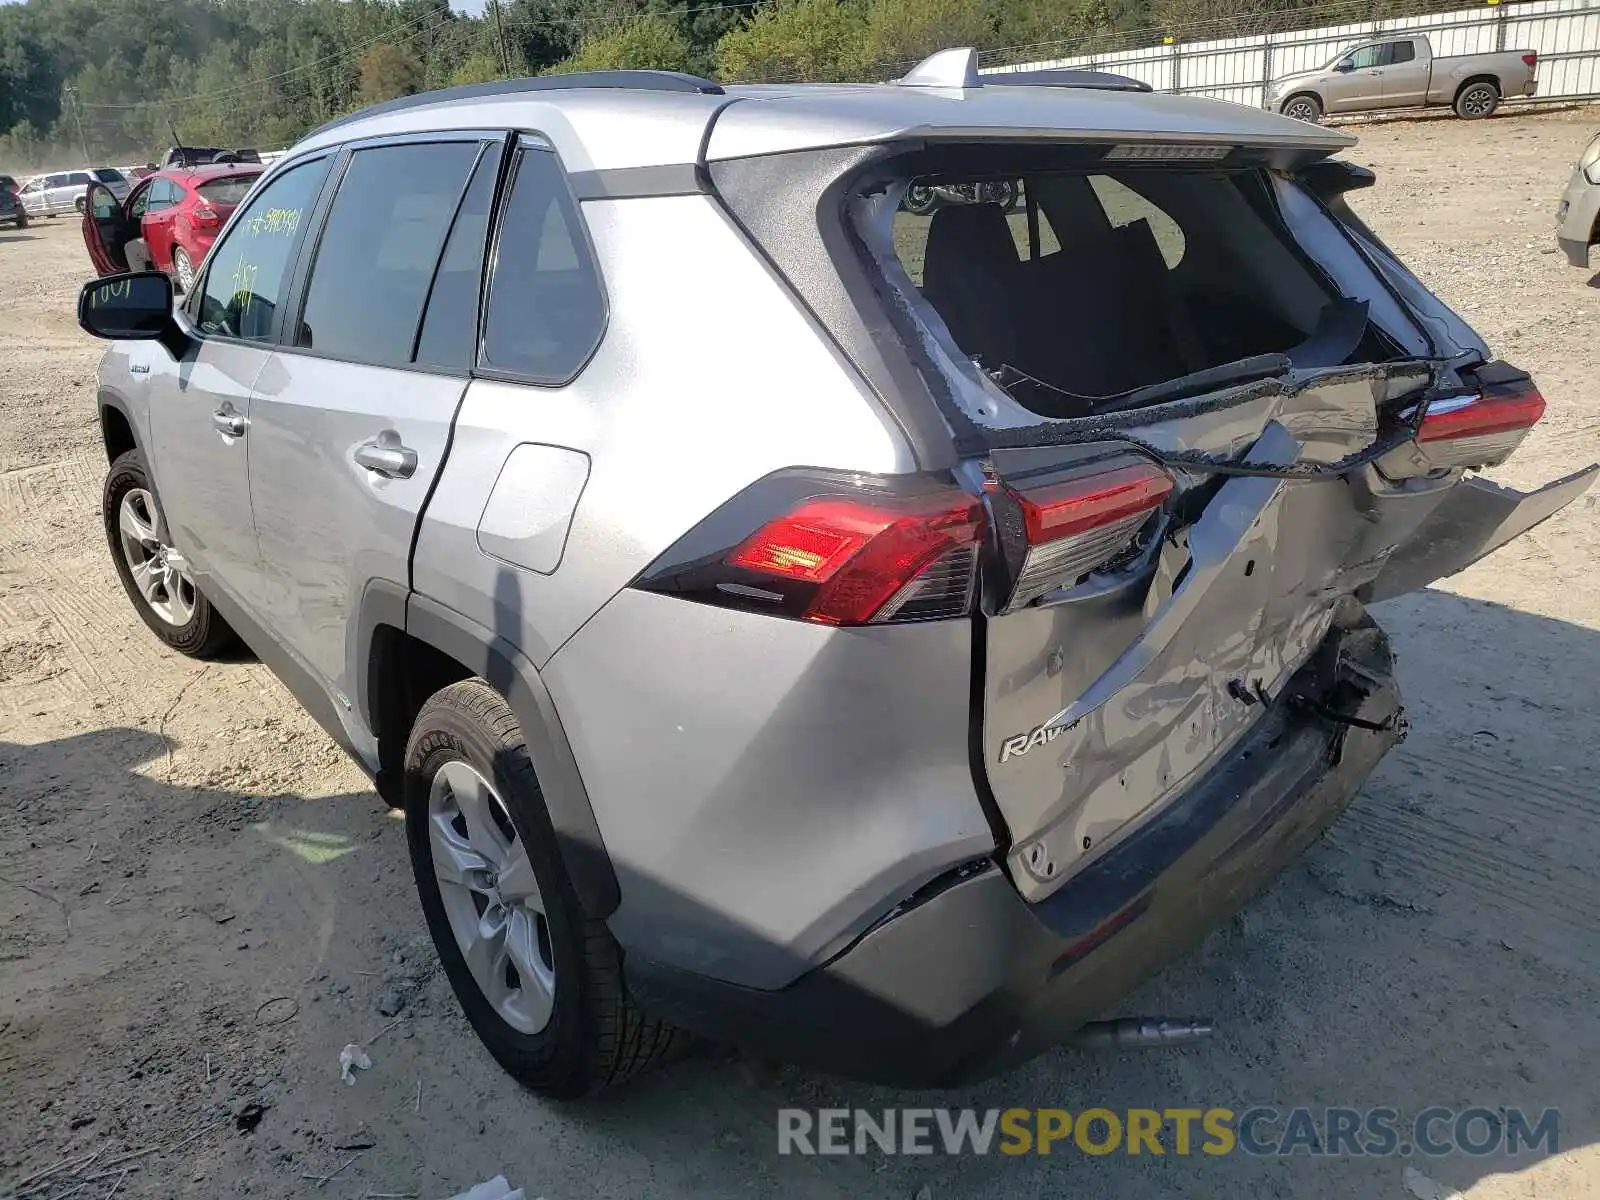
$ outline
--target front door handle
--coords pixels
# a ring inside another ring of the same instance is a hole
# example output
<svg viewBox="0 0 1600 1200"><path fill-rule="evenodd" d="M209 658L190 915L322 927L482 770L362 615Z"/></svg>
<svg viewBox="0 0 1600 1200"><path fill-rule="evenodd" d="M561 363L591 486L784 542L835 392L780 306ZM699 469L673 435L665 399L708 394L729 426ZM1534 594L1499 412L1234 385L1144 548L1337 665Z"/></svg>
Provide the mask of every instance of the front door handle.
<svg viewBox="0 0 1600 1200"><path fill-rule="evenodd" d="M375 438L356 447L354 457L356 463L376 474L389 478L408 478L415 472L418 461L417 453L400 442L398 434L392 430L385 430Z"/></svg>
<svg viewBox="0 0 1600 1200"><path fill-rule="evenodd" d="M237 438L245 434L248 422L246 418L229 407L225 407L215 411L212 415L212 421L214 426L218 431L226 436Z"/></svg>

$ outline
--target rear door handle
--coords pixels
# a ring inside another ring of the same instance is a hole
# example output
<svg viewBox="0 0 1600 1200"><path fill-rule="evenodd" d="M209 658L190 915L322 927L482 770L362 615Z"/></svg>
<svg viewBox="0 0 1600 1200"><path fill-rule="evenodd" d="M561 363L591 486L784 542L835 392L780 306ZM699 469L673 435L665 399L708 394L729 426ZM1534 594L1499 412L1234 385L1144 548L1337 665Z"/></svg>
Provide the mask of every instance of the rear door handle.
<svg viewBox="0 0 1600 1200"><path fill-rule="evenodd" d="M417 453L400 442L398 434L392 430L385 430L375 438L357 446L354 452L354 459L359 465L376 474L390 478L408 478L415 472L418 461Z"/></svg>
<svg viewBox="0 0 1600 1200"><path fill-rule="evenodd" d="M236 438L244 435L248 424L247 419L230 408L222 408L212 413L212 421L215 428L221 433L227 436Z"/></svg>

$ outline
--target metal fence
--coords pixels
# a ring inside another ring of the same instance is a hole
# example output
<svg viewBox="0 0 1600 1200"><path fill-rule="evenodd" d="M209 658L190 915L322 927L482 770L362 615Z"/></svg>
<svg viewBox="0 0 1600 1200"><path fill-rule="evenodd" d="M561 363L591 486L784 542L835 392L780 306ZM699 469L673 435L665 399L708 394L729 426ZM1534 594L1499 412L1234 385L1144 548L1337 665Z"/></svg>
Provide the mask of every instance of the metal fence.
<svg viewBox="0 0 1600 1200"><path fill-rule="evenodd" d="M1269 83L1282 76L1323 66L1355 42L1387 34L1426 33L1437 56L1527 48L1538 52L1537 100L1600 97L1600 5L1591 0L1531 0L1525 3L1487 4L1479 8L1423 15L1373 19L1309 29L1192 41L1175 38L1172 44L1018 63L988 69L997 72L1079 66L1119 73L1147 82L1158 91L1208 96L1260 107Z"/></svg>

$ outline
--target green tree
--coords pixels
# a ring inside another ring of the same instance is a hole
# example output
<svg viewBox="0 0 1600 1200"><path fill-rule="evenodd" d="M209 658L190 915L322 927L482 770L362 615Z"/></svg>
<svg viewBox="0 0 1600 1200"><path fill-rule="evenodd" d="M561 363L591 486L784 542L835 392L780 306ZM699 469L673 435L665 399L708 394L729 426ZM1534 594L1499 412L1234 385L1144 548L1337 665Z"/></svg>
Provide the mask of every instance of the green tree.
<svg viewBox="0 0 1600 1200"><path fill-rule="evenodd" d="M584 40L577 53L554 66L550 73L623 69L689 71L694 67L694 50L677 28L658 17L642 16L626 22L610 31Z"/></svg>
<svg viewBox="0 0 1600 1200"><path fill-rule="evenodd" d="M359 59L360 87L360 100L368 104L413 94L422 88L423 66L416 56L403 46L390 42L379 42L365 51Z"/></svg>
<svg viewBox="0 0 1600 1200"><path fill-rule="evenodd" d="M750 23L725 35L717 44L716 59L719 76L727 80L761 82L796 80L837 81L860 77L863 67L863 41L866 30L866 10L853 0L781 0L758 11Z"/></svg>
<svg viewBox="0 0 1600 1200"><path fill-rule="evenodd" d="M454 69L448 81L453 85L460 85L490 82L502 78L499 63L493 55L478 51L463 60Z"/></svg>
<svg viewBox="0 0 1600 1200"><path fill-rule="evenodd" d="M994 14L970 0L869 0L862 49L863 67L872 78L887 78L898 74L939 49L963 46L983 47L994 44L997 32Z"/></svg>

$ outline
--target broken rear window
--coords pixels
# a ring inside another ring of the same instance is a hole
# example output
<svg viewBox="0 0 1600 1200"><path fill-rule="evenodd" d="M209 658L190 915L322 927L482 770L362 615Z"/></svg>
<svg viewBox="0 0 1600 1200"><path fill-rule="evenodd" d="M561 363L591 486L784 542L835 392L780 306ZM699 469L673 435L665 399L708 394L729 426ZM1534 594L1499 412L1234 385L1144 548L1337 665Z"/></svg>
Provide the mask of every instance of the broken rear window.
<svg viewBox="0 0 1600 1200"><path fill-rule="evenodd" d="M1364 306L1351 304L1295 242L1278 213L1269 178L1262 170L1145 169L1046 171L1009 178L988 173L979 180L947 175L909 180L893 218L894 254L918 297L939 316L923 322L1025 406L1042 415L1067 418L1132 407L1156 385L1248 360L1260 371L1264 356L1287 356L1281 367L1392 358L1393 348L1366 325Z"/></svg>

